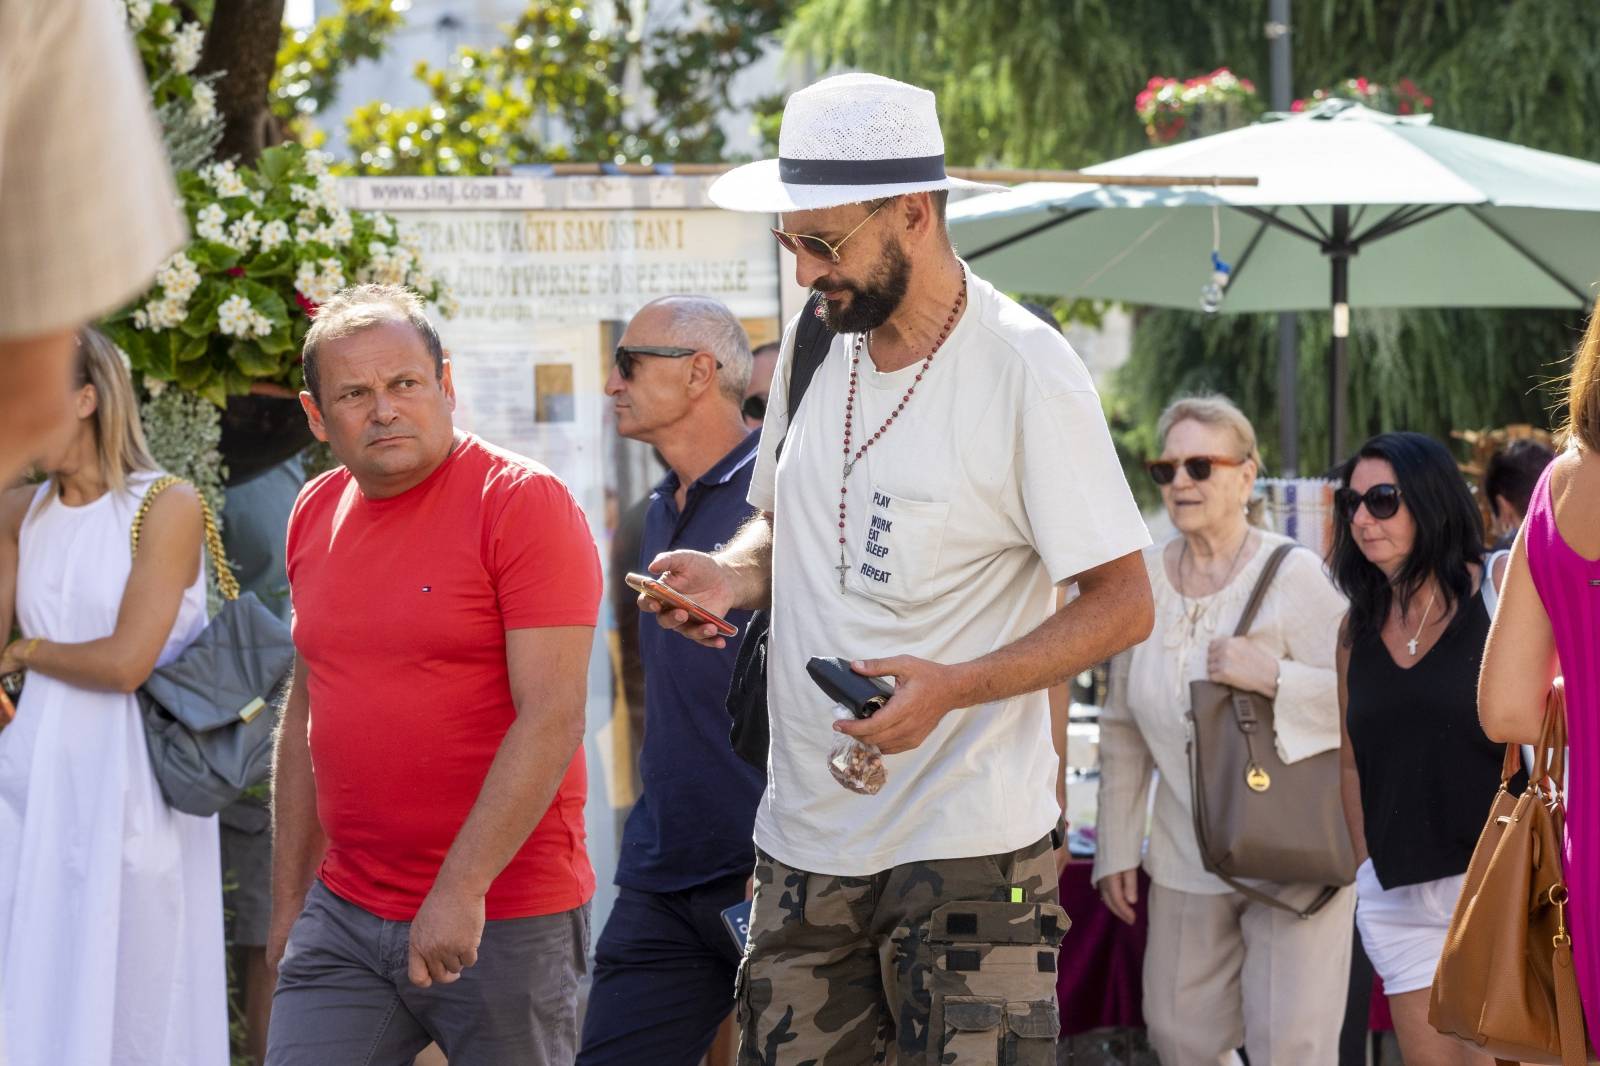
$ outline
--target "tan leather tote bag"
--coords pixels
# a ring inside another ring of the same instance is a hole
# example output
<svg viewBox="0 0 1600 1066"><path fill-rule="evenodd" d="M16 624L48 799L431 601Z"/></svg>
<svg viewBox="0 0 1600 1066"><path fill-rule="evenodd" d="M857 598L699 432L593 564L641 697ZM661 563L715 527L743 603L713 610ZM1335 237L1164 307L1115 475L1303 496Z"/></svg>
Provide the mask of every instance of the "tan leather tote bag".
<svg viewBox="0 0 1600 1066"><path fill-rule="evenodd" d="M1429 1021L1440 1032L1460 1038L1502 1061L1581 1066L1590 1060L1565 917L1567 894L1561 865L1566 734L1563 692L1557 687L1548 696L1542 733L1528 787L1516 798L1509 793L1509 783L1521 765L1521 746L1507 744L1501 784L1468 868L1431 991Z"/></svg>

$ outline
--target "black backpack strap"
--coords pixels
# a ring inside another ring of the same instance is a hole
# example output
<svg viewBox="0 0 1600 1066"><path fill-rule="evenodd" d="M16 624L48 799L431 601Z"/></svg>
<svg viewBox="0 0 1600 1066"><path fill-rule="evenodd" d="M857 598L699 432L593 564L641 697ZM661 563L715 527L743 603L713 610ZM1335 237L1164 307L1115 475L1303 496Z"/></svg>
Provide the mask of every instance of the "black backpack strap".
<svg viewBox="0 0 1600 1066"><path fill-rule="evenodd" d="M787 417L784 437L780 439L775 449L775 456L780 455L789 428L804 396L817 370L825 360L836 334L822 318L823 298L820 293L812 293L796 323L793 357L791 361L786 395Z"/></svg>

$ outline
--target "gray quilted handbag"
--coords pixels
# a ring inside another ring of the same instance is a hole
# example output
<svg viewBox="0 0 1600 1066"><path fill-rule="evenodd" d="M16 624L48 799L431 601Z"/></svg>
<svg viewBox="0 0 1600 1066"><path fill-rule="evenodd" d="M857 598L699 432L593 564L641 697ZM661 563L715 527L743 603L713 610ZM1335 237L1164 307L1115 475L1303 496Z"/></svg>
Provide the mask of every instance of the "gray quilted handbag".
<svg viewBox="0 0 1600 1066"><path fill-rule="evenodd" d="M203 632L173 661L155 670L137 693L151 765L166 803L177 810L200 817L215 814L269 776L276 716L293 666L294 648L288 627L251 593L241 594L226 561L214 516L202 497L206 542L225 603ZM156 481L147 492L132 525L132 548L136 555L142 521L156 495L183 479L167 476Z"/></svg>

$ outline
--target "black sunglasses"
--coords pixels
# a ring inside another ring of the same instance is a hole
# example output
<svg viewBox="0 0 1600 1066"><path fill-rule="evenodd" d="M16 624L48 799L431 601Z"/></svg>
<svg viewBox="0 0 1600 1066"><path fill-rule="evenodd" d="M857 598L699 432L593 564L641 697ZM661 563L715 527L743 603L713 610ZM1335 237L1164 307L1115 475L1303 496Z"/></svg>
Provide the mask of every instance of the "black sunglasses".
<svg viewBox="0 0 1600 1066"><path fill-rule="evenodd" d="M639 357L644 356L663 358L683 358L697 354L704 349L664 346L635 345L630 346L619 345L615 350L615 364L623 380L631 380L635 366ZM718 360L715 364L720 371L722 363Z"/></svg>
<svg viewBox="0 0 1600 1066"><path fill-rule="evenodd" d="M741 406L741 412L744 417L753 421L764 421L767 408L767 397L763 395L752 395L745 398Z"/></svg>
<svg viewBox="0 0 1600 1066"><path fill-rule="evenodd" d="M1348 487L1340 487L1334 494L1335 505L1341 521L1351 522L1361 505L1365 504L1369 514L1375 519L1384 520L1391 518L1398 512L1403 495L1397 485L1385 483L1372 486L1363 495Z"/></svg>
<svg viewBox="0 0 1600 1066"><path fill-rule="evenodd" d="M1175 479L1178 465L1181 464L1192 480L1203 481L1209 479L1215 466L1237 467L1242 465L1247 461L1217 456L1192 456L1179 460L1160 460L1148 461L1144 464L1151 478L1157 485L1164 486L1172 483Z"/></svg>

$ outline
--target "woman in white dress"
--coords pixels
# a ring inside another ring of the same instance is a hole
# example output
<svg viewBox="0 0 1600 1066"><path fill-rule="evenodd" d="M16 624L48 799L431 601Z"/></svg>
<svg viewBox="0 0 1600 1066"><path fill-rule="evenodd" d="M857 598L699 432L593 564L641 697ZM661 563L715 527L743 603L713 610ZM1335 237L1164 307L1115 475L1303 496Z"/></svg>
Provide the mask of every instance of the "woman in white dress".
<svg viewBox="0 0 1600 1066"><path fill-rule="evenodd" d="M41 485L11 490L0 498L0 634L9 634L14 615L23 637L0 652L0 674L26 668L26 682L14 722L0 732L0 1035L0 1060L16 1066L227 1066L228 1048L217 820L184 815L165 806L148 759L134 691L157 666L173 659L206 626L201 510L194 490L181 484L155 498L144 523L136 562L130 548L130 524L147 488L159 474L144 442L131 382L117 349L102 336L86 330L79 339L71 418L38 463L50 477Z"/></svg>

